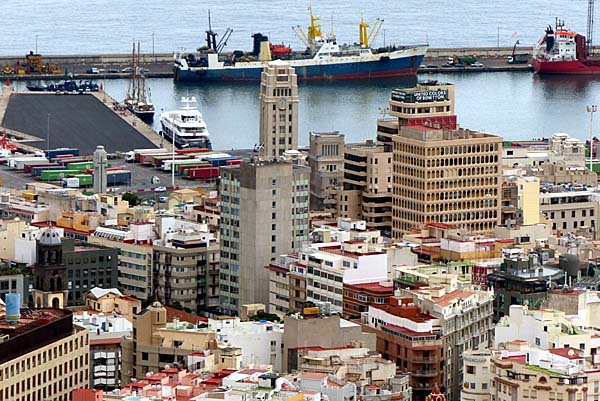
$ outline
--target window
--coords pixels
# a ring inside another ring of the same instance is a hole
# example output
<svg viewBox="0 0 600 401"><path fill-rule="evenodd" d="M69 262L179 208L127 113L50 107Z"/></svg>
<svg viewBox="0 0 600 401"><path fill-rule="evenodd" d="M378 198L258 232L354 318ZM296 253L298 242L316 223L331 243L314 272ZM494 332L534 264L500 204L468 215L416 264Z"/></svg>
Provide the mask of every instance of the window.
<svg viewBox="0 0 600 401"><path fill-rule="evenodd" d="M469 374L476 374L476 367L471 365L467 365L466 368L466 373Z"/></svg>
<svg viewBox="0 0 600 401"><path fill-rule="evenodd" d="M535 341L536 346L540 346L541 345L541 341L539 337L537 337L536 336Z"/></svg>

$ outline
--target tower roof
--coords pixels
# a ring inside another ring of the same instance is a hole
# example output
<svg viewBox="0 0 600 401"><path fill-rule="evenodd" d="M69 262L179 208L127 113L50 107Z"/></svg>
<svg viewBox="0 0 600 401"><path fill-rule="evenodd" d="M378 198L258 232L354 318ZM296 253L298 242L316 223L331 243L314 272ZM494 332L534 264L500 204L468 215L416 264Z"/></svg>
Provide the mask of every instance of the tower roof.
<svg viewBox="0 0 600 401"><path fill-rule="evenodd" d="M40 240L40 244L45 245L60 245L62 242L59 234L57 230L56 230L52 227L48 227L42 232Z"/></svg>

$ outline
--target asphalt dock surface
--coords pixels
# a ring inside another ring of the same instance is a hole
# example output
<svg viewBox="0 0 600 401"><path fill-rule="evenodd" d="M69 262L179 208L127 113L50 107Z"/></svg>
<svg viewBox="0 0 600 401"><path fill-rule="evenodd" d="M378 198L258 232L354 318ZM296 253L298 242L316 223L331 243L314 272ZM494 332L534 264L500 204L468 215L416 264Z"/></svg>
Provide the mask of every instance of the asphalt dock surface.
<svg viewBox="0 0 600 401"><path fill-rule="evenodd" d="M48 149L46 141L49 125L50 131L49 148L67 147L79 149L81 154L86 155L92 154L98 145L104 145L107 152L126 151L137 148L152 148L156 147L153 143L95 97L90 95L64 95L13 93L10 97L2 123L4 127L40 138L40 142L28 142L29 145L42 149Z"/></svg>

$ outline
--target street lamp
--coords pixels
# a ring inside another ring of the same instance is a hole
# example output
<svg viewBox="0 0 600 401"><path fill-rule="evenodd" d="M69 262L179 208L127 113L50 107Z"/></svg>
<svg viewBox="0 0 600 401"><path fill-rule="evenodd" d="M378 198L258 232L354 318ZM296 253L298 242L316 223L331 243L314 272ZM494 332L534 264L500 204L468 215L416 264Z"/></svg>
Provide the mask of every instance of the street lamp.
<svg viewBox="0 0 600 401"><path fill-rule="evenodd" d="M590 134L589 161L589 171L593 171L592 159L593 149L593 116L594 114L597 110L597 105L589 105L591 106L587 106L587 111L590 115Z"/></svg>
<svg viewBox="0 0 600 401"><path fill-rule="evenodd" d="M35 53L37 56L38 52L38 36L40 35L36 34L35 37Z"/></svg>

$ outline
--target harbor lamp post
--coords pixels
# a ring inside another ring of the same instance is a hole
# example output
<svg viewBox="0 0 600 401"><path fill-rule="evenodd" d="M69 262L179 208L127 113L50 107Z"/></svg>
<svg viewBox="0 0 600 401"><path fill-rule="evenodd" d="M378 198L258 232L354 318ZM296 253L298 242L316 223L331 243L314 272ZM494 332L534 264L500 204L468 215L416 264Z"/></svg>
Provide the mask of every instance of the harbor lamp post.
<svg viewBox="0 0 600 401"><path fill-rule="evenodd" d="M37 56L38 52L38 36L40 35L36 34L35 37L35 53Z"/></svg>
<svg viewBox="0 0 600 401"><path fill-rule="evenodd" d="M587 106L587 111L590 115L590 135L589 144L590 142L589 151L589 171L593 171L592 159L593 149L593 118L594 114L597 110L597 105L589 105L591 106Z"/></svg>
<svg viewBox="0 0 600 401"><path fill-rule="evenodd" d="M48 113L47 118L47 149L50 150L50 119L51 115L52 114Z"/></svg>

